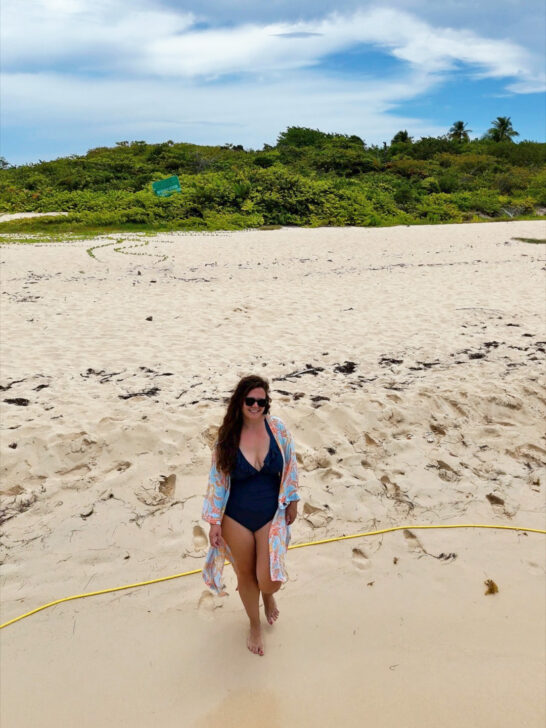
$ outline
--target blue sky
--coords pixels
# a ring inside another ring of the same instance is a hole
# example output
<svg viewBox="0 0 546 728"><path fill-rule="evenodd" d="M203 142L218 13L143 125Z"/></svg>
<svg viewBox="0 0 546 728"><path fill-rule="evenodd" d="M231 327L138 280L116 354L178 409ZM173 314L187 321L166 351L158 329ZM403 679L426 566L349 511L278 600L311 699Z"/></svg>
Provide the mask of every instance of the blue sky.
<svg viewBox="0 0 546 728"><path fill-rule="evenodd" d="M92 147L114 145L118 140L183 141L204 144L232 143L255 149L274 143L279 132L292 124L357 135L370 144L390 140L399 129L407 129L413 137L444 134L455 120L464 119L477 137L485 132L496 115L510 116L522 139L544 140L546 123L545 66L546 9L543 0L386 0L379 2L348 0L283 1L203 0L199 3L180 0L3 0L0 4L1 36L1 121L0 154L14 165L85 152Z"/></svg>

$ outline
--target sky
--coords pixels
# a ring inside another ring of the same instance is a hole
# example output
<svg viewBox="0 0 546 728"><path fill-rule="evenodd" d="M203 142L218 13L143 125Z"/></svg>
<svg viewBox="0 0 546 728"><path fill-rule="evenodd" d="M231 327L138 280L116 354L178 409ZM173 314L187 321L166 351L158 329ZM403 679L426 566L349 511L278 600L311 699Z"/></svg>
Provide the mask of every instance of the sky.
<svg viewBox="0 0 546 728"><path fill-rule="evenodd" d="M464 120L476 138L485 133L497 116L510 116L520 140L546 141L546 4L541 0L336 0L231 0L1 0L0 7L0 153L12 165L82 154L92 148L131 140L188 142L199 144L241 144L248 149L261 149L264 144L275 144L278 134L291 125L361 136L367 144L382 144L404 128L415 138L445 134L454 121Z"/></svg>

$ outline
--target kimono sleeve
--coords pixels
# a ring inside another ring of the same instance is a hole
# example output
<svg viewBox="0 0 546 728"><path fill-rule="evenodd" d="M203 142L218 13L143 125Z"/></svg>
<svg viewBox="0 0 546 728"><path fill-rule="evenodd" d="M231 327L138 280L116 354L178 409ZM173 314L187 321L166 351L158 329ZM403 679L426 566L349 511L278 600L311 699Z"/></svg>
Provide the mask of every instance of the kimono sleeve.
<svg viewBox="0 0 546 728"><path fill-rule="evenodd" d="M293 438L287 428L285 428L285 447L284 452L287 465L287 470L284 483L285 499L285 503L301 500L298 491L298 472L295 446Z"/></svg>
<svg viewBox="0 0 546 728"><path fill-rule="evenodd" d="M227 493L226 481L226 477L222 472L218 470L216 460L216 444L213 448L206 495L204 501L202 513L202 518L209 523L219 525L221 524L222 517Z"/></svg>

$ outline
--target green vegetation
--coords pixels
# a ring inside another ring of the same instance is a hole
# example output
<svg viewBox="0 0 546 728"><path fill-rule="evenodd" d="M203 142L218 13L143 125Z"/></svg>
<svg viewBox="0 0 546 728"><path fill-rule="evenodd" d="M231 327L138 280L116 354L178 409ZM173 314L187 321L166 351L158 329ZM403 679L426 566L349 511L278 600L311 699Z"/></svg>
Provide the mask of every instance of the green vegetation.
<svg viewBox="0 0 546 728"><path fill-rule="evenodd" d="M29 232L26 229L23 236L17 238L17 233L9 222L3 229L9 231L0 233L0 244L48 244L69 243L82 240L104 236L105 230L92 229L75 234L66 232L58 233L52 233ZM148 233L141 233L138 235L148 235ZM106 230L107 234L113 231Z"/></svg>
<svg viewBox="0 0 546 728"><path fill-rule="evenodd" d="M302 127L290 127L279 135L276 146L265 145L261 150L244 150L240 145L202 146L170 141L152 145L142 141L120 142L113 148L99 147L83 155L15 167L0 159L0 213L66 211L68 216L20 219L0 224L0 233L42 234L41 240L68 233L87 237L112 232L186 230L231 230L249 228L274 229L279 226L374 226L462 222L489 219L535 219L546 205L546 144L511 140L516 134L509 117L497 117L485 138L470 140L466 121L456 121L445 136L413 139L405 129L397 133L389 144L368 146L359 136L329 133ZM172 175L179 176L182 192L166 198L154 196L151 183Z"/></svg>

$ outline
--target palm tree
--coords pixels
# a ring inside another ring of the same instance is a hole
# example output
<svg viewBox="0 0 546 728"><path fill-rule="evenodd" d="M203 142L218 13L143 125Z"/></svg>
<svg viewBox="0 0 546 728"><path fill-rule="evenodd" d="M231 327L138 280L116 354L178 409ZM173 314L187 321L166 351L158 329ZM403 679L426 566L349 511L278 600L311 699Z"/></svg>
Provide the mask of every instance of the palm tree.
<svg viewBox="0 0 546 728"><path fill-rule="evenodd" d="M407 130L402 130L397 132L391 141L391 144L402 142L405 143L410 143L414 140L408 134Z"/></svg>
<svg viewBox="0 0 546 728"><path fill-rule="evenodd" d="M467 128L466 122L460 120L455 122L454 122L449 131L448 134L449 139L453 141L464 142L470 141L469 134L473 131Z"/></svg>
<svg viewBox="0 0 546 728"><path fill-rule="evenodd" d="M504 117L498 116L492 123L492 127L486 132L486 137L493 141L498 142L513 141L512 137L520 135L514 129L511 122L510 117Z"/></svg>

